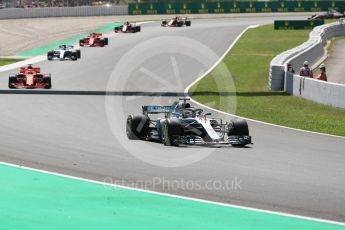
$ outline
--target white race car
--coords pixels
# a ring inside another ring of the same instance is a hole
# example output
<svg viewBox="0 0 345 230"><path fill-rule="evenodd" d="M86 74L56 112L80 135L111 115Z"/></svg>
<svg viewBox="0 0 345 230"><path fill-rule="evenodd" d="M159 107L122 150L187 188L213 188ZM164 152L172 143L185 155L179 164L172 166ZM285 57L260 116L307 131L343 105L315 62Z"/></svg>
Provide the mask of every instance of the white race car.
<svg viewBox="0 0 345 230"><path fill-rule="evenodd" d="M53 49L55 50L48 51L47 55L47 59L50 60L56 59L63 60L71 60L75 61L82 56L79 49L73 49L75 48L71 45L60 45L58 49Z"/></svg>
<svg viewBox="0 0 345 230"><path fill-rule="evenodd" d="M186 145L221 145L244 146L252 143L247 123L244 119L233 119L229 122L224 123L221 119L211 118L210 119L211 113L204 113L202 109L196 109L190 106L186 101L190 99L183 98L169 106L142 106L143 114L137 115L129 115L127 119L126 129L127 137L130 139L139 139L155 141L171 146ZM151 115L164 115L164 116L153 119Z"/></svg>

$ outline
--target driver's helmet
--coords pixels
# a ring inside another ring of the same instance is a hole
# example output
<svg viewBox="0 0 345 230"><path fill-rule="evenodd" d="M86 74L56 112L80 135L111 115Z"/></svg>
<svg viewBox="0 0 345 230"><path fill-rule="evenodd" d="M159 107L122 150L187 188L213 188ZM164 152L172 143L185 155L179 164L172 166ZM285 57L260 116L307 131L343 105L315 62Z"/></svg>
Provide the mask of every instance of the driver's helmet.
<svg viewBox="0 0 345 230"><path fill-rule="evenodd" d="M184 108L191 108L191 105L188 103L182 103L181 107Z"/></svg>

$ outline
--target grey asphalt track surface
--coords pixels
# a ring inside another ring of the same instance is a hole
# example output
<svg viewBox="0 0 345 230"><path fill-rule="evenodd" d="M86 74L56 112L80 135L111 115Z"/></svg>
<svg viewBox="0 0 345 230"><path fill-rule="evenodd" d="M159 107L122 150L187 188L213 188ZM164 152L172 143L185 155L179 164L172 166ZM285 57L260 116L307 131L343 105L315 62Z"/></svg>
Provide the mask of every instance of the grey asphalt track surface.
<svg viewBox="0 0 345 230"><path fill-rule="evenodd" d="M43 71L52 73L53 89L49 90L20 90L6 91L9 71L0 73L0 83L1 89L0 106L2 113L0 124L0 160L36 168L95 180L111 182L157 191L227 203L339 221L345 221L345 139L291 130L249 121L250 130L255 145L245 148L166 147L158 143L139 141L128 141L125 135L125 119L128 113L141 113L141 104L165 104L171 102L181 96L185 88L206 70L212 66L247 25L273 22L273 18L266 17L257 19L193 20L191 28L161 28L158 23L142 25L142 33L132 34L120 34L110 38L108 48L82 48L82 57L80 61L46 62L39 63ZM230 116L223 116L224 120L231 120ZM213 187L208 181L217 181ZM223 187L231 183L236 186ZM109 94L104 96L106 90Z"/></svg>
<svg viewBox="0 0 345 230"><path fill-rule="evenodd" d="M330 56L326 59L325 64L327 69L327 73L328 81L336 83L345 84L345 78L344 65L345 54L344 56L345 46L345 39L341 39L333 41L332 49L330 51Z"/></svg>

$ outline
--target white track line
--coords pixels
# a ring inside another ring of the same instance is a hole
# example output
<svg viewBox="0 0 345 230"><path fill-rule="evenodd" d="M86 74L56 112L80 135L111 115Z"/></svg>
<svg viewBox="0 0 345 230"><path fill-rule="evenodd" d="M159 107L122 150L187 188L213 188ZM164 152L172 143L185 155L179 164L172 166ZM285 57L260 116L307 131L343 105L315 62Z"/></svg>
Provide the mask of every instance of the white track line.
<svg viewBox="0 0 345 230"><path fill-rule="evenodd" d="M189 85L187 87L184 91L185 95L189 97L192 102L199 105L204 107L210 110L212 110L222 114L229 115L235 117L245 119L254 122L266 125L292 130L296 131L303 132L320 135L345 139L345 137L341 136L323 133L322 133L294 128L289 127L270 123L254 119L243 117L233 114L222 111L215 109L203 104L196 101L190 96L188 92L191 87L199 81L210 73L224 58L230 51L233 47L248 29L253 28L260 26L261 25L251 25L253 26L249 26L242 31L239 35L228 48L225 52L216 63L201 76L194 81Z"/></svg>
<svg viewBox="0 0 345 230"><path fill-rule="evenodd" d="M32 58L17 62L15 62L15 63L3 66L0 67L0 72L8 71L9 70L19 68L26 65L30 64L34 64L46 60L46 56L44 55L39 55L41 56L36 56Z"/></svg>
<svg viewBox="0 0 345 230"><path fill-rule="evenodd" d="M59 173L37 169L20 165L3 162L0 161L0 165L4 165L19 168L41 173L62 177L75 180L111 187L124 189L162 196L167 197L174 198L191 201L221 206L251 211L258 212L275 215L293 218L301 219L305 220L337 225L341 226L345 226L345 223L317 218L308 217L299 215L289 214L288 213L272 211L242 206L206 200L177 195L170 194L168 193L158 192L147 190L131 187L116 184L108 183L77 177Z"/></svg>

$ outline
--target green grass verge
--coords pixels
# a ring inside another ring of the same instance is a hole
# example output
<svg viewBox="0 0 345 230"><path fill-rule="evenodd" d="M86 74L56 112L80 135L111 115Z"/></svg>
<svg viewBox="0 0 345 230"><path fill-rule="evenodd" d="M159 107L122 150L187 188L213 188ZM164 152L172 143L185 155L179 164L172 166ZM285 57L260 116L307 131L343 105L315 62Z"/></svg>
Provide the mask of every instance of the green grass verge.
<svg viewBox="0 0 345 230"><path fill-rule="evenodd" d="M16 62L24 60L22 59L14 59L4 58L0 58L0 66L2 66L10 64Z"/></svg>
<svg viewBox="0 0 345 230"><path fill-rule="evenodd" d="M193 86L189 92L193 99L212 107L224 111L233 112L235 106L237 115L285 126L307 130L331 134L345 136L345 110L319 104L297 97L288 95L283 92L271 92L268 88L268 73L270 61L278 54L296 46L307 40L310 31L306 30L297 30L293 31L279 30L274 30L272 25L266 25L253 29L249 29L225 57L222 63L218 66L208 75ZM230 76L219 69L224 63L231 72L232 80ZM235 92L228 91L232 83L236 88Z"/></svg>

